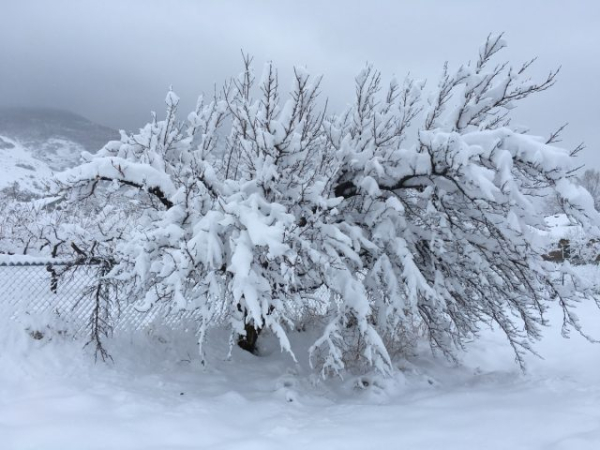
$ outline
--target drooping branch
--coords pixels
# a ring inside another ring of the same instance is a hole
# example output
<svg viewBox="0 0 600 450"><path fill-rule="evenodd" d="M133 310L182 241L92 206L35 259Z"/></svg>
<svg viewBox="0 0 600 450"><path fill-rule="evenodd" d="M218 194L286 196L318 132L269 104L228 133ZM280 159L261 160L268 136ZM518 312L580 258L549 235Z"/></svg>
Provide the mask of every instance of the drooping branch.
<svg viewBox="0 0 600 450"><path fill-rule="evenodd" d="M169 210L174 204L168 197L168 191L174 192L175 188L172 180L167 174L145 164L129 161L122 158L111 157L96 160L67 172L58 179L59 183L72 187L91 184L89 196L94 194L99 181L114 182L144 191L154 196ZM149 178L152 182L148 182Z"/></svg>
<svg viewBox="0 0 600 450"><path fill-rule="evenodd" d="M166 209L172 208L174 204L167 197L160 187L156 186L150 187L146 187L140 184L127 180L120 179L101 176L88 181L92 183L95 183L99 181L113 182L117 182L120 184L138 189L146 192L156 197L159 202L164 205ZM95 189L95 185L92 189L91 195Z"/></svg>

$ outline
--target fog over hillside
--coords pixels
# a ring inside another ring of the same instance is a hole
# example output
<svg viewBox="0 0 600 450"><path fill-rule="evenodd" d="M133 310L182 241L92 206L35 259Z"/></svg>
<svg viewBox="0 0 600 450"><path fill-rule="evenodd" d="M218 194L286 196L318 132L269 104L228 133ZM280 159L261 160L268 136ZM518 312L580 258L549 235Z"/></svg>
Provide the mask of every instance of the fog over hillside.
<svg viewBox="0 0 600 450"><path fill-rule="evenodd" d="M52 139L60 139L77 144L87 151L94 153L110 140L118 139L118 132L108 127L93 122L73 112L60 109L48 108L37 108L14 107L10 108L0 108L0 134L17 140L24 144L31 144L32 148L45 143ZM52 151L52 146L44 146L45 150Z"/></svg>
<svg viewBox="0 0 600 450"><path fill-rule="evenodd" d="M186 114L193 110L198 94L212 94L213 88L242 70L240 49L255 57L255 69L258 74L266 61L272 60L280 71L282 87L288 87L293 65L306 66L313 75L323 74L323 98L329 98L331 111L340 112L352 96L354 77L367 61L380 70L386 83L394 75L401 79L406 75L436 83L445 60L454 68L470 58L490 32L505 32L509 46L504 55L516 66L536 56L540 59L530 68L534 79L544 78L549 70L562 67L554 89L523 103L515 113L515 123L526 124L534 134L545 136L567 121L570 125L563 133L563 146L571 148L583 141L589 148L581 153L581 161L599 167L598 109L600 65L600 1L584 0L569 3L545 0L488 2L459 1L395 2L378 0L367 3L353 0L320 2L242 1L215 2L135 0L121 1L18 0L2 2L2 23L0 53L0 105L25 106L50 105L78 112L93 120L115 128L137 129L147 123L151 109L162 115L166 91L170 85L181 98L180 113Z"/></svg>
<svg viewBox="0 0 600 450"><path fill-rule="evenodd" d="M83 117L70 111L48 108L0 108L0 190L9 190L30 195L43 195L45 191L43 180L55 173L74 166L80 162L82 152L95 153L109 141L119 138L118 132L110 128L94 123Z"/></svg>

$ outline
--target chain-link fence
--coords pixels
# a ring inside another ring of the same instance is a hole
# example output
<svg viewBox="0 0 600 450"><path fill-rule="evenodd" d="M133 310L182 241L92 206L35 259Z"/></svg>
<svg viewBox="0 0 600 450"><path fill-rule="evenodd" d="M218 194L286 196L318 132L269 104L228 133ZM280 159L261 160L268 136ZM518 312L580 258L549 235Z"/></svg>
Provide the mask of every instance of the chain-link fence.
<svg viewBox="0 0 600 450"><path fill-rule="evenodd" d="M179 327L183 324L193 324L196 314L192 311L170 312L165 305L158 305L145 312L138 310L135 303L117 298L103 299L100 305L95 295L100 275L100 266L96 264L74 264L70 262L33 258L8 257L4 255L0 262L0 326L20 324L26 327L31 323L42 322L67 330L74 337L90 336L98 320L106 321L105 328L114 332L144 330L159 327Z"/></svg>

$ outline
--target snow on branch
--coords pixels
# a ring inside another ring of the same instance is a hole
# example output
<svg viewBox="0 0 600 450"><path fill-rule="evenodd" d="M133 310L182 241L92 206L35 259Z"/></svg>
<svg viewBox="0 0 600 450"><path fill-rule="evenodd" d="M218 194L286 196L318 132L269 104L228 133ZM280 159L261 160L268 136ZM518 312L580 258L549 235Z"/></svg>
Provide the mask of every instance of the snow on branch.
<svg viewBox="0 0 600 450"><path fill-rule="evenodd" d="M175 194L176 189L170 177L165 174L146 164L132 162L116 157L96 159L90 162L63 173L58 178L59 182L75 186L89 184L91 196L94 192L96 184L101 181L108 182L115 182L143 190L157 197L167 209L174 205L168 198Z"/></svg>

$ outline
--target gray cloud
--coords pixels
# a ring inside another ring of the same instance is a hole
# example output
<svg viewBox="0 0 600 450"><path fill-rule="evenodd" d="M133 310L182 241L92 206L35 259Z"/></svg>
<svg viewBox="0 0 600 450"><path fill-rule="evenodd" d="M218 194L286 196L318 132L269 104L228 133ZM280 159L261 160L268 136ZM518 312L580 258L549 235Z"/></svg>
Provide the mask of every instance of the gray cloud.
<svg viewBox="0 0 600 450"><path fill-rule="evenodd" d="M0 0L2 12L0 31L0 105L52 106L70 109L111 127L132 129L144 124L150 110L163 110L162 100L170 84L182 98L182 109L191 109L197 96L240 70L240 48L256 56L257 72L266 60L273 59L284 77L294 64L306 65L312 73L325 75L323 89L336 107L341 107L352 92L352 78L368 59L387 76L410 74L435 81L445 59L455 66L475 57L479 44L489 32L505 31L509 46L503 56L517 63L539 55L533 74L542 77L552 68L563 65L557 86L520 107L515 119L530 126L535 133L547 134L567 120L571 125L564 134L564 146L573 146L583 140L589 145L581 160L600 168L600 49L600 3L595 0L572 2L546 0L522 1L429 0L420 2L371 0L365 1L184 1L122 0L86 1Z"/></svg>

